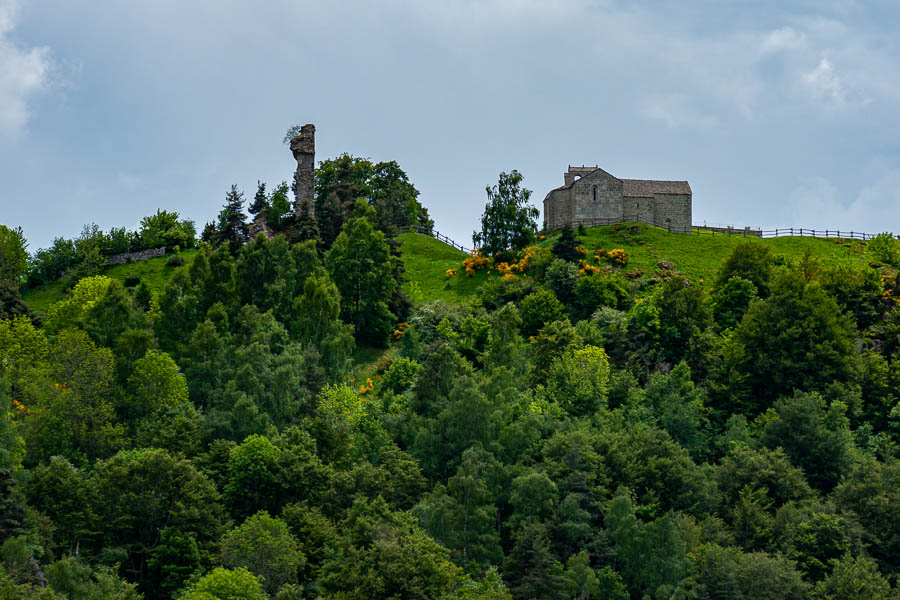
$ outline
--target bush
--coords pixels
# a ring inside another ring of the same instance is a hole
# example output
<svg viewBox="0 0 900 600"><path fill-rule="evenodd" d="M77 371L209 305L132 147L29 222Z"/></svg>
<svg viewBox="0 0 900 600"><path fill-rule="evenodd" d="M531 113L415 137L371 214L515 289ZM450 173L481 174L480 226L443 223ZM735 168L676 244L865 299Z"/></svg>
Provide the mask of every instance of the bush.
<svg viewBox="0 0 900 600"><path fill-rule="evenodd" d="M173 254L167 259L166 265L170 267L179 267L185 264L184 258L179 254Z"/></svg>
<svg viewBox="0 0 900 600"><path fill-rule="evenodd" d="M900 240L894 238L891 233L882 233L867 242L866 247L867 251L873 259L879 262L888 264L895 267L900 267Z"/></svg>
<svg viewBox="0 0 900 600"><path fill-rule="evenodd" d="M525 297L521 304L522 330L525 335L535 335L546 324L563 318L565 313L563 305L550 290L540 290Z"/></svg>
<svg viewBox="0 0 900 600"><path fill-rule="evenodd" d="M134 287L140 284L141 280L140 276L134 275L128 275L124 280L124 287Z"/></svg>

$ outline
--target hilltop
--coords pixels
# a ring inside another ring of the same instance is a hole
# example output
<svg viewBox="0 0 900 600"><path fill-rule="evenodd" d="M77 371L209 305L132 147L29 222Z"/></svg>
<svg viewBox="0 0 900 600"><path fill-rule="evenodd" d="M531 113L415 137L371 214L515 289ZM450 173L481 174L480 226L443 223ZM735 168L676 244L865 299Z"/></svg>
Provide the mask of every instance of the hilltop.
<svg viewBox="0 0 900 600"><path fill-rule="evenodd" d="M580 243L592 253L598 246L609 250L622 247L631 257L623 272L637 278L652 275L660 262L668 262L674 269L692 280L712 279L733 248L748 237L721 235L688 235L671 233L659 228L636 223L587 228L585 236L579 236ZM400 235L402 257L406 268L407 291L415 301L443 300L452 303L465 302L491 274L483 270L468 278L461 266L466 254L425 234L407 233ZM748 238L771 248L774 254L793 261L801 260L807 252L823 264L866 264L868 260L863 242L803 237L787 237L773 239ZM130 277L139 277L157 294L177 269L189 266L198 250L187 250L180 253L185 262L184 267L167 266L168 257L109 267L102 274L123 281ZM65 285L59 281L24 291L23 299L32 310L41 313L65 295ZM540 246L550 248L558 237L558 231L538 242ZM446 273L449 268L457 273L449 278Z"/></svg>

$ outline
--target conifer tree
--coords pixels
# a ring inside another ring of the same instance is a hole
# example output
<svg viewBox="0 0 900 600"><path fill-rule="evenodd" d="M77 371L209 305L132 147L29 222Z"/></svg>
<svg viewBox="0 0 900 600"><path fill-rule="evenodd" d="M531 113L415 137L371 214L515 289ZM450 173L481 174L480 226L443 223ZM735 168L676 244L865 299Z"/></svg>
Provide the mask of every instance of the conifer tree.
<svg viewBox="0 0 900 600"><path fill-rule="evenodd" d="M296 241L301 242L311 240L315 240L318 245L320 238L318 224L317 220L312 211L312 204L309 199L305 199L301 202L299 215L297 216L295 225L296 233Z"/></svg>
<svg viewBox="0 0 900 600"><path fill-rule="evenodd" d="M11 475L10 468L0 468L0 543L11 537L24 534L23 524L25 517L25 512L22 499L16 481Z"/></svg>
<svg viewBox="0 0 900 600"><path fill-rule="evenodd" d="M561 231L561 235L555 243L552 249L552 253L558 258L570 262L576 262L582 257L577 249L578 241L570 224L566 222Z"/></svg>
<svg viewBox="0 0 900 600"><path fill-rule="evenodd" d="M249 229L243 209L244 197L243 192L239 191L236 185L232 185L230 190L226 194L226 200L222 210L219 214L215 240L218 244L227 243L232 252L236 252L247 240L249 236Z"/></svg>
<svg viewBox="0 0 900 600"><path fill-rule="evenodd" d="M266 193L266 186L265 182L258 181L258 188L253 201L248 210L251 215L255 217L261 213L264 213L269 207L269 200Z"/></svg>

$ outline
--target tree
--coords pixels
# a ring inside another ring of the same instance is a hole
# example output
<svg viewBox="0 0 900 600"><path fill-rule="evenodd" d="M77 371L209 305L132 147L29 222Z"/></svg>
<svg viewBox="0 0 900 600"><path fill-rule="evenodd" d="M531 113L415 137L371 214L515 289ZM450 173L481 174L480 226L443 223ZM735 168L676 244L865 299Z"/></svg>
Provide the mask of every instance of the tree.
<svg viewBox="0 0 900 600"><path fill-rule="evenodd" d="M852 441L847 420L834 402L828 411L824 399L817 393L806 394L798 392L793 396L775 401L773 418L766 420L761 436L761 441L770 448L782 447L793 463L803 469L811 485L825 492L830 491L850 469L852 453Z"/></svg>
<svg viewBox="0 0 900 600"><path fill-rule="evenodd" d="M834 494L838 507L853 514L864 527L863 539L868 545L868 553L878 561L886 573L893 574L898 571L897 556L900 556L900 488L900 461L893 457L884 463L871 458L863 458L854 465L850 472L836 488Z"/></svg>
<svg viewBox="0 0 900 600"><path fill-rule="evenodd" d="M555 560L550 550L547 528L539 522L530 522L519 531L504 564L504 576L514 599L519 600L550 600L556 598L565 584L562 574L562 565Z"/></svg>
<svg viewBox="0 0 900 600"><path fill-rule="evenodd" d="M490 256L503 255L523 249L532 241L537 229L538 209L528 203L532 192L520 186L524 176L514 169L510 174L501 172L497 185L485 187L488 199L481 221L482 225L481 230L473 233L473 244L479 248L483 254Z"/></svg>
<svg viewBox="0 0 900 600"><path fill-rule="evenodd" d="M12 229L0 223L0 285L9 284L17 288L23 282L28 264L27 244L21 227Z"/></svg>
<svg viewBox="0 0 900 600"><path fill-rule="evenodd" d="M147 248L154 248L162 246L172 250L176 245L182 249L194 247L196 240L196 228L194 222L190 220L181 220L178 213L173 211L157 210L156 214L147 216L141 220L140 239L143 246Z"/></svg>
<svg viewBox="0 0 900 600"><path fill-rule="evenodd" d="M150 563L156 548L161 542L160 532L167 527L182 536L189 536L195 539L201 554L208 556L222 529L223 512L215 485L188 460L160 449L139 449L120 452L111 458L97 463L91 481L95 489L100 523L104 523L103 540L105 546L123 549L127 554L122 569L146 591L155 593L161 583L151 574Z"/></svg>
<svg viewBox="0 0 900 600"><path fill-rule="evenodd" d="M820 390L835 380L844 380L852 373L855 347L856 329L851 318L843 314L835 301L816 283L807 284L796 274L784 274L777 277L772 284L770 296L764 301L751 304L741 323L735 331L735 339L744 346L744 362L741 369L747 376L754 395L760 400L757 410L764 410L775 396L791 394L795 390Z"/></svg>
<svg viewBox="0 0 900 600"><path fill-rule="evenodd" d="M875 561L865 556L854 557L849 552L839 559L832 561L832 571L830 575L815 586L815 599L820 600L889 600L897 595L892 593L889 581L882 576Z"/></svg>
<svg viewBox="0 0 900 600"><path fill-rule="evenodd" d="M254 217L262 213L264 214L270 207L269 199L266 193L266 183L259 181L257 183L258 187L254 196L254 200L248 208L248 212Z"/></svg>
<svg viewBox="0 0 900 600"><path fill-rule="evenodd" d="M249 229L243 209L244 199L243 192L239 191L236 185L232 185L230 189L226 194L225 203L218 216L215 239L216 244L227 244L233 255L246 242L249 236Z"/></svg>
<svg viewBox="0 0 900 600"><path fill-rule="evenodd" d="M354 325L356 337L378 345L385 345L397 317L388 309L388 304L397 287L393 272L390 250L382 232L375 230L371 220L374 211L363 201L357 204L356 216L346 223L325 258L325 264L341 295L342 315L345 321Z"/></svg>
<svg viewBox="0 0 900 600"><path fill-rule="evenodd" d="M320 583L325 595L350 600L386 600L390 598L444 598L461 580L459 570L448 560L448 552L428 536L408 513L392 512L381 497L370 502L360 498L353 505L338 529L343 534L335 545L334 551L326 560L321 570Z"/></svg>
<svg viewBox="0 0 900 600"><path fill-rule="evenodd" d="M187 592L180 596L178 600L270 600L265 593L259 580L248 570L240 567L233 570L217 567L194 583L188 588Z"/></svg>
<svg viewBox="0 0 900 600"><path fill-rule="evenodd" d="M739 277L752 283L761 297L766 298L769 293L769 284L772 277L774 258L770 247L759 242L748 240L736 245L720 269L717 277L716 288L722 288L733 277Z"/></svg>
<svg viewBox="0 0 900 600"><path fill-rule="evenodd" d="M166 353L154 350L148 350L145 356L135 361L131 375L128 380L129 402L126 408L133 418L141 418L161 408L173 407L188 401L188 387L185 379L174 360Z"/></svg>
<svg viewBox="0 0 900 600"><path fill-rule="evenodd" d="M298 571L306 561L299 549L299 543L290 532L286 523L280 519L271 517L267 512L263 511L248 518L239 526L226 533L221 540L221 559L224 567L234 569L242 566L258 577L267 593L272 594L283 584L296 581Z"/></svg>
<svg viewBox="0 0 900 600"><path fill-rule="evenodd" d="M564 307L551 290L540 290L527 296L522 300L520 308L523 335L533 336L548 323L564 318Z"/></svg>
<svg viewBox="0 0 900 600"><path fill-rule="evenodd" d="M758 298L756 288L752 282L737 276L733 276L712 294L712 308L714 319L721 329L735 328L741 320L749 307L750 303Z"/></svg>
<svg viewBox="0 0 900 600"><path fill-rule="evenodd" d="M582 254L577 251L578 241L570 224L566 222L560 232L560 236L553 245L552 250L553 255L562 260L569 262L576 262L582 258Z"/></svg>

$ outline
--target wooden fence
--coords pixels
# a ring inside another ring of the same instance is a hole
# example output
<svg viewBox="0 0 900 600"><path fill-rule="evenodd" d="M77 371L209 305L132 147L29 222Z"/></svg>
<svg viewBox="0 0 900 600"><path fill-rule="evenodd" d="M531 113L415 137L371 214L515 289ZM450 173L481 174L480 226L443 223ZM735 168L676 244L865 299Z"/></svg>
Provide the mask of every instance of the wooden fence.
<svg viewBox="0 0 900 600"><path fill-rule="evenodd" d="M721 235L768 238L789 237L840 238L866 241L875 238L877 234L850 231L830 230L821 230L802 228L780 228L769 230L745 228L701 226L695 225L689 230L685 228L673 227L669 224L644 223L675 233L701 235ZM425 234L463 252L470 254L474 251L458 243L437 231L419 227L410 227L410 231ZM576 221L573 226L583 225L588 227L617 224L627 222L624 218L593 218ZM900 234L894 237L900 238Z"/></svg>
<svg viewBox="0 0 900 600"><path fill-rule="evenodd" d="M448 237L435 230L416 226L410 227L410 232L421 233L429 236L465 253L469 254L474 253L472 249L467 248Z"/></svg>

